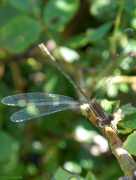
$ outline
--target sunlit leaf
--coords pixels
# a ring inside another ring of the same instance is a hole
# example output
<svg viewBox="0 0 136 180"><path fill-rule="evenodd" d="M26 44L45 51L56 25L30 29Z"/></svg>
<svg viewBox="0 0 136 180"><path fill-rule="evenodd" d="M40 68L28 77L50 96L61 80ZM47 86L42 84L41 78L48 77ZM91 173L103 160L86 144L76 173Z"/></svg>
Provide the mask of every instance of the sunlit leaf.
<svg viewBox="0 0 136 180"><path fill-rule="evenodd" d="M78 60L80 57L78 53L72 49L65 47L61 47L59 48L60 54L64 59L65 60L68 62L72 62Z"/></svg>
<svg viewBox="0 0 136 180"><path fill-rule="evenodd" d="M124 124L127 128L134 129L136 129L136 113L134 114L125 116L123 120Z"/></svg>
<svg viewBox="0 0 136 180"><path fill-rule="evenodd" d="M30 163L27 168L27 170L29 174L34 175L37 173L38 173L38 169L35 164L31 163Z"/></svg>
<svg viewBox="0 0 136 180"><path fill-rule="evenodd" d="M23 51L29 46L37 40L41 32L42 28L41 29L41 25L39 22L32 18L27 16L17 16L17 17L12 19L9 23L4 25L0 30L1 35L0 42L3 47L8 51L14 53L19 53Z"/></svg>
<svg viewBox="0 0 136 180"><path fill-rule="evenodd" d="M129 135L123 146L125 149L129 151L129 153L136 156L136 131L135 131L130 135Z"/></svg>
<svg viewBox="0 0 136 180"><path fill-rule="evenodd" d="M100 103L108 115L109 114L113 113L113 111L115 107L118 108L119 106L120 101L116 100L118 101L109 101L106 99L102 99L101 98Z"/></svg>
<svg viewBox="0 0 136 180"><path fill-rule="evenodd" d="M129 88L128 84L124 83L120 83L118 86L120 91L122 91L124 93L128 93L129 92Z"/></svg>
<svg viewBox="0 0 136 180"><path fill-rule="evenodd" d="M100 19L105 19L103 20L108 19L108 20L110 19L114 19L116 15L116 8L118 4L118 1L106 0L100 1L102 0L90 0L91 4L90 2L90 13L99 18Z"/></svg>
<svg viewBox="0 0 136 180"><path fill-rule="evenodd" d="M113 23L111 22L107 22L109 23L106 23L103 25L95 29L91 29L87 30L87 37L89 42L96 42L103 38L105 34L109 31L112 26Z"/></svg>
<svg viewBox="0 0 136 180"><path fill-rule="evenodd" d="M112 98L117 96L118 94L118 89L116 84L110 84L107 89L107 92L108 96Z"/></svg>
<svg viewBox="0 0 136 180"><path fill-rule="evenodd" d="M118 126L119 124L118 131L120 134L129 134L134 130L129 128L128 128L124 125L125 124L121 122L123 121L119 122Z"/></svg>
<svg viewBox="0 0 136 180"><path fill-rule="evenodd" d="M77 11L79 6L79 0L59 0L53 1L55 0L49 0L44 9L43 16L45 22L47 27L50 29L53 29L58 30L62 28L63 29L65 24L67 24L73 17Z"/></svg>
<svg viewBox="0 0 136 180"><path fill-rule="evenodd" d="M125 114L125 115L129 115L134 114L136 113L136 108L131 105L131 103L124 105L120 107L123 112L124 110Z"/></svg>
<svg viewBox="0 0 136 180"><path fill-rule="evenodd" d="M81 141L88 142L88 143L92 142L93 138L98 134L94 131L90 131L85 128L84 127L80 125L81 126L77 126L75 129L75 136ZM90 165L91 167L91 164Z"/></svg>
<svg viewBox="0 0 136 180"><path fill-rule="evenodd" d="M88 42L87 38L83 35L77 35L71 38L67 41L66 45L71 47L72 48L77 48L84 47Z"/></svg>
<svg viewBox="0 0 136 180"><path fill-rule="evenodd" d="M71 172L80 174L82 170L81 166L76 162L74 161L67 161L66 163L65 161L64 167L65 169Z"/></svg>
<svg viewBox="0 0 136 180"><path fill-rule="evenodd" d="M120 107L124 114L125 115L122 122L124 125L125 126L128 128L132 129L136 129L136 108L132 107L132 105L130 104L125 104L127 105L122 105L124 106Z"/></svg>
<svg viewBox="0 0 136 180"><path fill-rule="evenodd" d="M96 179L95 175L91 172L88 172L86 178L86 180L96 180Z"/></svg>
<svg viewBox="0 0 136 180"><path fill-rule="evenodd" d="M75 175L61 168L59 168L56 173L54 177L55 179L56 180L65 180L63 179L68 180L66 179L75 180L80 180L78 177L78 175Z"/></svg>

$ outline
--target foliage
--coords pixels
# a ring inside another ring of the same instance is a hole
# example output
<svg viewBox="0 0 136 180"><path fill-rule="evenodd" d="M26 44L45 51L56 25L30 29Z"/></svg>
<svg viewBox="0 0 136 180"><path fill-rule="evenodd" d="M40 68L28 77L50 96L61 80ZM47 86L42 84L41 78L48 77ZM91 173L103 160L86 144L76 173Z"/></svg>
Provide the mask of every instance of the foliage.
<svg viewBox="0 0 136 180"><path fill-rule="evenodd" d="M88 96L93 98L96 93L98 80L106 70L106 65L111 62L110 56L115 57L117 52L115 40L119 31L121 36L124 29L131 27L136 31L136 19L135 14L136 4L134 0L102 0L86 0L82 1L76 0L50 0L46 1L42 0L25 0L21 1L15 0L1 0L0 7L0 98L13 94L27 92L43 92L66 95L77 99L81 99L78 93L49 60L41 51L38 46L39 43L44 42L55 57L66 71L81 87ZM0 103L0 140L1 144L0 151L0 175L1 179L28 179L39 180L52 178L56 180L66 179L73 180L81 179L92 180L96 179L105 180L114 180L123 175L118 163L111 152L108 150L108 145L103 139L96 141L95 140L103 136L99 132L78 110L74 111L67 111L36 119L20 123L14 123L9 120L11 114L19 109L12 107L7 107ZM133 132L128 137L124 146L129 152L135 155L135 148L133 146L136 138L134 130L136 126L136 109L131 106L136 106L135 95L136 97L135 68L136 64L134 60L130 59L126 66L120 66L119 73L119 81L114 83L107 88L107 93L102 94L101 101L104 108L108 114L120 107L125 113L125 118L119 124L119 130L122 134L122 139L125 139L127 134ZM135 36L130 42L131 47L135 53L136 47ZM120 103L112 100L121 100Z"/></svg>
<svg viewBox="0 0 136 180"><path fill-rule="evenodd" d="M135 130L131 135L130 134L125 142L124 146L131 154L136 155L135 148L135 144L136 140L135 135Z"/></svg>

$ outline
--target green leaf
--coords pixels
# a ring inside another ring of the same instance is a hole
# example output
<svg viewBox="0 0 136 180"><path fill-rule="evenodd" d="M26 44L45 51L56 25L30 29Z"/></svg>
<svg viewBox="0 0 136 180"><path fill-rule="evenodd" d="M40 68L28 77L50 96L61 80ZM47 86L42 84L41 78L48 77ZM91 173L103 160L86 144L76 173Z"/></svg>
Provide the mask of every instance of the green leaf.
<svg viewBox="0 0 136 180"><path fill-rule="evenodd" d="M79 60L80 57L78 53L72 49L65 47L61 47L59 48L60 54L67 62L72 62L78 60Z"/></svg>
<svg viewBox="0 0 136 180"><path fill-rule="evenodd" d="M86 35L88 39L89 42L96 42L103 38L105 34L109 31L112 26L113 23L111 22L107 22L109 23L106 23L98 28L94 30L95 29L91 29L87 30Z"/></svg>
<svg viewBox="0 0 136 180"><path fill-rule="evenodd" d="M8 161L11 157L13 153L18 147L16 143L13 138L9 136L6 132L2 131L0 131L0 143L1 141L0 150L0 163L6 161Z"/></svg>
<svg viewBox="0 0 136 180"><path fill-rule="evenodd" d="M118 93L118 89L116 84L110 84L107 88L107 94L110 98L114 98L117 97Z"/></svg>
<svg viewBox="0 0 136 180"><path fill-rule="evenodd" d="M118 5L118 1L107 0L101 1L103 0L89 0L91 1L90 8L90 13L99 18L100 19L107 20L114 19L116 16L116 8Z"/></svg>
<svg viewBox="0 0 136 180"><path fill-rule="evenodd" d="M86 180L96 180L96 178L92 172L88 172L86 178Z"/></svg>
<svg viewBox="0 0 136 180"><path fill-rule="evenodd" d="M78 175L75 174L75 175L61 168L59 168L56 173L54 177L55 179L56 180L79 180Z"/></svg>
<svg viewBox="0 0 136 180"><path fill-rule="evenodd" d="M129 135L123 146L125 149L129 151L129 153L136 156L136 131L135 131L130 135Z"/></svg>
<svg viewBox="0 0 136 180"><path fill-rule="evenodd" d="M20 12L11 6L9 5L4 6L0 7L0 17L3 17L1 18L0 19L0 27L1 27L5 24L6 24L13 18L19 15L20 13Z"/></svg>
<svg viewBox="0 0 136 180"><path fill-rule="evenodd" d="M136 113L133 113L135 114L128 115L124 117L123 121L125 126L128 128L132 129L136 129Z"/></svg>
<svg viewBox="0 0 136 180"><path fill-rule="evenodd" d="M119 121L119 125L118 123L119 127L118 130L120 134L130 134L133 130L129 128L126 127L122 121L120 123Z"/></svg>
<svg viewBox="0 0 136 180"><path fill-rule="evenodd" d="M120 83L118 86L120 91L124 93L128 93L129 91L129 85L125 83Z"/></svg>
<svg viewBox="0 0 136 180"><path fill-rule="evenodd" d="M66 46L70 46L72 48L80 48L85 46L86 44L87 46L88 41L86 37L84 36L86 35L84 35L80 34L82 35L77 35L71 38L66 42Z"/></svg>
<svg viewBox="0 0 136 180"><path fill-rule="evenodd" d="M50 92L54 89L57 84L58 77L56 76L52 76L48 79L47 80L45 83L43 88L45 92Z"/></svg>
<svg viewBox="0 0 136 180"><path fill-rule="evenodd" d="M61 30L61 32L64 28L64 24L65 26L73 17L77 11L79 6L79 0L59 0L53 1L55 0L49 0L44 9L43 16L45 22L47 27L50 29Z"/></svg>
<svg viewBox="0 0 136 180"><path fill-rule="evenodd" d="M13 19L7 24L6 24L2 27L0 31L1 35L0 42L3 47L8 51L12 53L18 53L22 52L29 46L37 40L42 30L41 24L37 21L30 17L26 16L19 16Z"/></svg>
<svg viewBox="0 0 136 180"><path fill-rule="evenodd" d="M121 110L125 112L125 115L130 115L134 113L136 113L136 108L134 108L131 104L130 102L129 104L128 104L121 106Z"/></svg>
<svg viewBox="0 0 136 180"><path fill-rule="evenodd" d="M130 104L123 105L121 108L121 109L125 115L125 117L123 119L122 123L123 123L125 127L132 129L136 129L136 108L132 107L133 106L129 103Z"/></svg>
<svg viewBox="0 0 136 180"><path fill-rule="evenodd" d="M13 6L22 11L24 11L30 13L35 13L39 11L40 11L41 4L41 0L35 0L37 1L31 0L25 0L21 1L17 0L9 0L9 1Z"/></svg>
<svg viewBox="0 0 136 180"><path fill-rule="evenodd" d="M101 99L100 103L106 112L106 114L110 114L114 112L112 112L114 108L115 107L119 107L120 100L119 102L119 100L113 101L109 101L106 99Z"/></svg>
<svg viewBox="0 0 136 180"><path fill-rule="evenodd" d="M135 13L136 5L136 1L131 0L127 0L124 5L124 9L128 12L131 13Z"/></svg>

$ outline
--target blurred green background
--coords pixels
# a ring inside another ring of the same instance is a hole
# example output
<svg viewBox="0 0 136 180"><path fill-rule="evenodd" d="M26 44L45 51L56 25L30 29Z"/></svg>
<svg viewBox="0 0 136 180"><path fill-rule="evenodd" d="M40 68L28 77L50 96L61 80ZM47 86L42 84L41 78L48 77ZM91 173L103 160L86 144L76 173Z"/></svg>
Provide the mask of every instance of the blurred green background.
<svg viewBox="0 0 136 180"><path fill-rule="evenodd" d="M47 56L42 53L38 46L41 42L45 43L52 54L66 71L83 90L89 97L93 98L96 92L97 77L100 77L110 60L110 56L115 57L117 52L114 41L118 32L122 33L125 28L132 27L135 33L136 27L136 4L135 0L58 0L25 0L21 1L17 0L0 0L0 99L6 96L18 93L31 92L42 92L66 95L82 101L82 98L79 94L69 82L54 65ZM107 142L93 125L81 114L80 110L72 111L70 110L20 123L14 123L10 121L10 115L20 108L5 106L0 102L0 179L29 179L31 180L56 179L55 174L58 168L61 167L69 171L80 175L79 179L83 179L91 177L87 173L92 170L98 180L114 180L124 175L116 159L109 149ZM136 106L136 67L135 58L120 70L120 81L109 87L103 97L110 100L121 100L121 105L131 102L133 106ZM131 42L131 47L136 50L135 35ZM127 137L123 134L122 138Z"/></svg>

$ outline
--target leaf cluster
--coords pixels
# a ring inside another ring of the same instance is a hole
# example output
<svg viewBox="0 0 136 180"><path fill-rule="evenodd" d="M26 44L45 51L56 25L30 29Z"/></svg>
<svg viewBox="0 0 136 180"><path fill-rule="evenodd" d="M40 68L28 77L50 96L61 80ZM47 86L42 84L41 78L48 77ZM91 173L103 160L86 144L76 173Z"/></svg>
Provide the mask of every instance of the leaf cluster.
<svg viewBox="0 0 136 180"><path fill-rule="evenodd" d="M48 57L44 56L37 45L42 42L46 44L51 52L67 72L89 97L93 98L96 92L98 79L105 69L111 58L116 56L117 51L114 40L118 32L121 34L125 28L131 27L136 31L136 19L135 14L136 4L134 0L71 0L25 0L21 1L17 0L1 0L0 7L0 99L8 95L26 92L42 92L67 95L77 99L82 100L78 93L49 60ZM113 180L123 175L118 164L112 155L108 150L108 144L106 144L98 130L81 114L79 110L62 112L52 115L35 119L24 123L20 123L16 124L9 121L10 116L17 108L10 108L0 104L0 167L0 173L1 179L20 179L18 178L37 180L47 179L62 180L67 179L72 180L83 179L90 180L97 179L104 180L108 179ZM120 108L126 113L124 120L120 122L119 130L123 134L121 138L125 139L127 134L132 132L136 126L136 109L126 103L131 102L135 106L136 85L134 80L131 81L131 76L135 77L135 60L128 62L126 67L120 68L120 73L125 79L108 87L107 92L102 96L101 101L107 113L115 112L115 107ZM135 131L128 138L124 146L128 150L134 155L136 155L134 144L135 144ZM135 50L136 45L134 36L130 43L133 50ZM71 172L57 168L60 166ZM121 100L121 104L117 101L113 102L114 99ZM109 98L112 102L105 100ZM96 142L97 138L102 138ZM102 142L102 146L98 142Z"/></svg>

